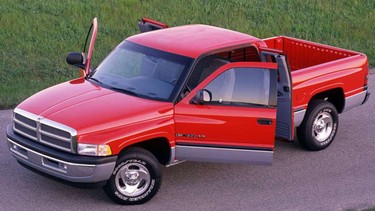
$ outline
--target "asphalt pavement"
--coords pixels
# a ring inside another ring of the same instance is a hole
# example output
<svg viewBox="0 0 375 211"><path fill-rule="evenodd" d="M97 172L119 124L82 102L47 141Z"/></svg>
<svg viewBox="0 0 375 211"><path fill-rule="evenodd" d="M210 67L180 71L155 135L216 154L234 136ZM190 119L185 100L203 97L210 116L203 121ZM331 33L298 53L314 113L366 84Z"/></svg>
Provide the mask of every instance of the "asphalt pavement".
<svg viewBox="0 0 375 211"><path fill-rule="evenodd" d="M187 162L168 168L163 168L163 182L159 193L149 202L143 205L127 207L117 205L110 201L101 189L79 189L59 183L38 175L20 166L10 154L7 147L5 131L6 125L11 123L11 110L0 111L0 186L0 210L133 210L231 210L359 210L375 206L375 143L374 139L375 127L375 74L369 78L370 90L373 94L367 103L339 116L340 120L339 130L335 140L332 145L323 151L313 152L305 151L297 144L276 141L273 165L268 167L240 164L222 164L191 162Z"/></svg>

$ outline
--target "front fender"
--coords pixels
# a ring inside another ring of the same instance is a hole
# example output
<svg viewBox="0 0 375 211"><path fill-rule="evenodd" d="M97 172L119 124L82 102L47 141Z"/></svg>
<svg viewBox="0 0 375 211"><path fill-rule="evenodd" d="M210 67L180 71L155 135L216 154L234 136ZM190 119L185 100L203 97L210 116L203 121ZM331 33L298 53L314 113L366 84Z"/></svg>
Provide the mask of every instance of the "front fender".
<svg viewBox="0 0 375 211"><path fill-rule="evenodd" d="M158 138L165 138L168 140L170 147L175 146L175 135L174 122L172 116L157 118L145 121L135 123L118 127L107 129L108 130L99 131L79 136L78 135L77 141L78 143L97 144L108 144L111 148L113 155L117 155L123 149L131 145L147 140Z"/></svg>

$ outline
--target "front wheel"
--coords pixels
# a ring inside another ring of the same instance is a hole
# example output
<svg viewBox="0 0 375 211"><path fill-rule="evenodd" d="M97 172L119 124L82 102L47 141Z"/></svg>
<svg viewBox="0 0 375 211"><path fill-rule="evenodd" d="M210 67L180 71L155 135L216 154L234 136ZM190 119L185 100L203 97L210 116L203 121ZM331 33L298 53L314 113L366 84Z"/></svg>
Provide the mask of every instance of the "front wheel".
<svg viewBox="0 0 375 211"><path fill-rule="evenodd" d="M151 199L159 190L161 183L161 170L158 162L154 155L148 151L141 148L130 148L122 153L117 162L116 166L112 175L103 188L106 194L116 203L124 205L132 205L145 203Z"/></svg>
<svg viewBox="0 0 375 211"><path fill-rule="evenodd" d="M327 148L333 141L336 135L339 121L337 111L335 107L332 103L322 100L317 100L312 103L309 107L305 115L306 115L304 119L299 128L297 128L297 134L298 140L301 145L309 150L318 151Z"/></svg>

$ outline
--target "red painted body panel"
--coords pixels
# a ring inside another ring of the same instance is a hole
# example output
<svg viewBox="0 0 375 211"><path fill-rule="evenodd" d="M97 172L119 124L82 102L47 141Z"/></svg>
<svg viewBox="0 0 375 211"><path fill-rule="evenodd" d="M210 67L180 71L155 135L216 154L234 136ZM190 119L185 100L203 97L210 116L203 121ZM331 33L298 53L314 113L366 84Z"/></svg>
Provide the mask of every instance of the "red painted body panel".
<svg viewBox="0 0 375 211"><path fill-rule="evenodd" d="M246 34L212 26L202 25L185 25L187 26L182 26L153 31L136 35L126 39L129 41L161 50L193 58L196 58L210 51L230 46L254 43L255 42L262 42L260 39Z"/></svg>
<svg viewBox="0 0 375 211"><path fill-rule="evenodd" d="M264 40L268 47L274 49L281 51L285 55L287 55L290 68L292 70L293 92L293 108L306 108L311 98L317 94L328 90L337 88L343 90L344 96L349 97L362 91L365 79L368 74L368 66L367 57L363 54L357 52L303 40L281 36L265 39Z"/></svg>
<svg viewBox="0 0 375 211"><path fill-rule="evenodd" d="M342 89L346 98L363 91L364 82L367 75L366 73L367 69L367 60L366 56L360 55L356 55L351 57L345 58L334 62L330 62L323 64L302 69L298 71L292 72L293 84L293 89L295 98L293 98L293 103L295 107L302 106L306 107L309 101L314 95L324 91L336 88ZM304 99L300 96L305 96Z"/></svg>
<svg viewBox="0 0 375 211"><path fill-rule="evenodd" d="M179 137L175 142L179 143L205 144L208 145L240 147L261 148L274 149L276 109L237 107L205 105L194 105L186 103L182 103L176 106L176 112L175 118L176 124L176 133L185 134L204 135L204 138L197 138ZM257 124L257 120L262 118L273 119L273 124L265 126Z"/></svg>
<svg viewBox="0 0 375 211"><path fill-rule="evenodd" d="M145 18L141 18L142 23L143 22L146 22L157 25L163 28L168 28L168 25L158 21L152 20L154 19Z"/></svg>

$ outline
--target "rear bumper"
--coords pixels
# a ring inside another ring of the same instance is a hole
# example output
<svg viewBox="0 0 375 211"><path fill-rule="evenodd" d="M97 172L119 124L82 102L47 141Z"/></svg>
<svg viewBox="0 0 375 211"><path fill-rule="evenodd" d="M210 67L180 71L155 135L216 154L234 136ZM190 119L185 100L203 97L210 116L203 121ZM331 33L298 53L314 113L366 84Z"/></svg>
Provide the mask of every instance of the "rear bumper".
<svg viewBox="0 0 375 211"><path fill-rule="evenodd" d="M345 101L345 106L343 112L349 111L350 110L365 103L368 99L370 94L368 90L367 89L359 93L346 98Z"/></svg>
<svg viewBox="0 0 375 211"><path fill-rule="evenodd" d="M370 93L367 89L365 98L361 104L361 105L365 104L368 100L370 96L371 93Z"/></svg>
<svg viewBox="0 0 375 211"><path fill-rule="evenodd" d="M21 164L32 170L69 182L90 184L97 183L104 184L104 182L110 178L116 164L117 156L105 157L97 157L81 156L56 150L36 142L15 134L11 126L7 126L7 134L8 146L11 153L17 160Z"/></svg>

